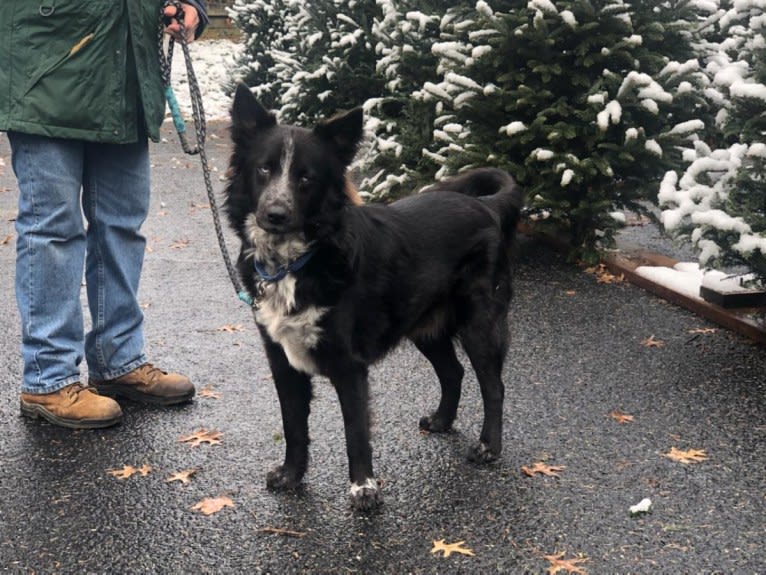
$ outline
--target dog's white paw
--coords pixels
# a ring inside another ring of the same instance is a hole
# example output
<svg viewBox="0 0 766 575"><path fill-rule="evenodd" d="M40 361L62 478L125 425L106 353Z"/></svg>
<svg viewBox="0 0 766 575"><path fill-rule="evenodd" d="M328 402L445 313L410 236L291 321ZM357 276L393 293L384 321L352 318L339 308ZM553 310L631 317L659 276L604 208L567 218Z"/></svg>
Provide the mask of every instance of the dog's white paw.
<svg viewBox="0 0 766 575"><path fill-rule="evenodd" d="M359 484L354 482L351 484L350 491L351 502L354 509L361 511L370 511L379 507L383 501L382 493L377 481L373 478L367 478L363 484Z"/></svg>

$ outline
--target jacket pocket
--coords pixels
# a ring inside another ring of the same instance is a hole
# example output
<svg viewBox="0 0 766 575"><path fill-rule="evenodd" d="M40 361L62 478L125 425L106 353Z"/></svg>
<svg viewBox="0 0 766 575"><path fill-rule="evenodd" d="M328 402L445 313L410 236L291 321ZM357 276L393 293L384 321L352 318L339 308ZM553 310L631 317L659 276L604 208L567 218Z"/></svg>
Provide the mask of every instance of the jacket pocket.
<svg viewBox="0 0 766 575"><path fill-rule="evenodd" d="M110 6L114 4L108 0L28 0L20 16L19 25L26 33L19 44L27 64L27 80L22 94L26 94L43 76L56 68L90 44L98 30L106 19L116 17L110 13ZM111 12L118 12L112 7Z"/></svg>
<svg viewBox="0 0 766 575"><path fill-rule="evenodd" d="M22 95L27 95L32 88L39 82L41 78L50 73L72 57L74 57L91 42L95 36L95 32L90 32L84 36L75 44L71 47L69 51L42 63L30 78Z"/></svg>

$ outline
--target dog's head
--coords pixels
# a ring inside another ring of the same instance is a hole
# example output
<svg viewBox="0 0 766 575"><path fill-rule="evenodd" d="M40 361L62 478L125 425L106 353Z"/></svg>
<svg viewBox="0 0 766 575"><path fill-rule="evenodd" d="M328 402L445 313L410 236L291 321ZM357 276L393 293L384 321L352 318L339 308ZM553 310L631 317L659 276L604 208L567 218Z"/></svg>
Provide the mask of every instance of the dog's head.
<svg viewBox="0 0 766 575"><path fill-rule="evenodd" d="M275 117L262 106L244 84L237 87L231 114L232 123L231 132L234 148L231 160L226 202L229 216L235 228L242 232L248 217L265 233L278 235L299 234L309 240L316 238L333 226L341 209L350 200L346 194L345 172L355 155L363 133L363 117L361 107L320 122L312 130L278 124Z"/></svg>

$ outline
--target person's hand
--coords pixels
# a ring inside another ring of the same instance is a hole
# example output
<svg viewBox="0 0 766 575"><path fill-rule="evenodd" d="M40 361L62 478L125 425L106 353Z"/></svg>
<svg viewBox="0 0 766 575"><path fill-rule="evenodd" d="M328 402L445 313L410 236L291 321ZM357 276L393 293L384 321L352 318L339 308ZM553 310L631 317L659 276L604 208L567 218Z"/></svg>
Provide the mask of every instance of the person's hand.
<svg viewBox="0 0 766 575"><path fill-rule="evenodd" d="M194 41L197 28L200 22L199 14L194 6L183 3L184 23L186 36L186 40L189 44ZM181 35L181 28L175 17L177 11L175 6L169 5L164 8L164 16L170 19L170 24L165 27L165 33L169 34L178 41L182 40Z"/></svg>

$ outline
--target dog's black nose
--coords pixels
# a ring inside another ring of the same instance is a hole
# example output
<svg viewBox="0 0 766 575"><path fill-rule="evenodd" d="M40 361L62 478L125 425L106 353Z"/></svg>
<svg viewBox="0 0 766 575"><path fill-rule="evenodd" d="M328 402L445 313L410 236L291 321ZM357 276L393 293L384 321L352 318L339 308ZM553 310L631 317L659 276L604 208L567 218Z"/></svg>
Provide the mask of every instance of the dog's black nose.
<svg viewBox="0 0 766 575"><path fill-rule="evenodd" d="M283 206L276 205L269 208L266 214L268 222L272 225L279 226L284 224L288 221L289 217L289 213L287 209Z"/></svg>

